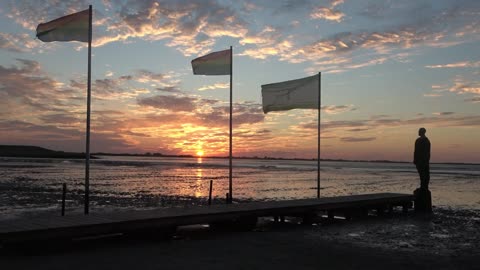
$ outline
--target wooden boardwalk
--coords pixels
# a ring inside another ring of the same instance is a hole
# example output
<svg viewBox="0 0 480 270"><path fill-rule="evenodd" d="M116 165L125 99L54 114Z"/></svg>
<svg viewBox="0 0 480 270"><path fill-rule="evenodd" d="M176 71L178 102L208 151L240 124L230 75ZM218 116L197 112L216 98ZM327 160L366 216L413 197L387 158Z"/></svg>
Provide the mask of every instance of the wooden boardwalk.
<svg viewBox="0 0 480 270"><path fill-rule="evenodd" d="M10 220L0 221L0 243L31 241L43 241L55 239L69 239L108 234L127 233L140 231L167 230L174 229L178 226L200 224L215 224L237 220L255 220L259 217L272 216L309 216L319 212L351 214L357 212L364 212L370 209L390 209L396 206L403 206L405 210L411 207L414 200L414 195L391 193L357 195L295 200L259 202L178 208L162 208L151 210L117 212L102 214L78 215Z"/></svg>

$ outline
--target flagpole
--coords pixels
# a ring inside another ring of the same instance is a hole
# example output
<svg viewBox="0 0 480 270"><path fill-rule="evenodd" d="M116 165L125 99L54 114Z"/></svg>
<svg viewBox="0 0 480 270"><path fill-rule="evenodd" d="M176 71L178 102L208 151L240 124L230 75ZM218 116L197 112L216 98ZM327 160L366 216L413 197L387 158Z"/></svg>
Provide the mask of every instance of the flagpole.
<svg viewBox="0 0 480 270"><path fill-rule="evenodd" d="M229 133L230 131L229 138L229 199L229 203L233 203L233 198L232 179L232 111L233 113L232 104L232 91L233 71L233 49L231 45L230 48L230 114Z"/></svg>
<svg viewBox="0 0 480 270"><path fill-rule="evenodd" d="M87 89L87 110L86 133L86 152L85 175L85 206L84 211L85 215L89 215L89 176L90 154L90 129L91 97L91 52L92 30L92 5L89 5L89 21L88 44L88 66Z"/></svg>
<svg viewBox="0 0 480 270"><path fill-rule="evenodd" d="M317 198L320 198L320 133L321 113L321 72L319 72L318 75L318 86L319 90L318 97L318 142L317 161Z"/></svg>

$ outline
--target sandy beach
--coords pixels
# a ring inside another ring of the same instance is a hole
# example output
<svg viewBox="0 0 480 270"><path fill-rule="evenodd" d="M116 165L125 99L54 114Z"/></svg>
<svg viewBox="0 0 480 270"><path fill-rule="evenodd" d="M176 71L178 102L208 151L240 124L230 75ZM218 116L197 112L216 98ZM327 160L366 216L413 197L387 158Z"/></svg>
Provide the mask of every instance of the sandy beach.
<svg viewBox="0 0 480 270"><path fill-rule="evenodd" d="M267 219L262 219L256 229L247 232L213 231L205 227L181 228L173 238L165 239L155 239L151 236L121 237L83 241L26 250L3 250L0 259L0 269L194 269L386 269L480 269L480 234L478 230L480 223L480 212L453 210L435 208L433 216L427 217L417 215L412 212L407 214L398 213L384 217L371 216L360 220L339 220L308 225L298 224L299 220L289 220L285 223L275 223Z"/></svg>

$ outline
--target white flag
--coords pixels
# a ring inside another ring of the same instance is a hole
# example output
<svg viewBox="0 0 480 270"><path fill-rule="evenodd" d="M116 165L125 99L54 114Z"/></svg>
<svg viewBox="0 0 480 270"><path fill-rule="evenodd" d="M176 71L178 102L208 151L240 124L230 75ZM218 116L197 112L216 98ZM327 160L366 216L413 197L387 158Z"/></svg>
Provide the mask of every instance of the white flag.
<svg viewBox="0 0 480 270"><path fill-rule="evenodd" d="M46 23L42 23L37 26L36 33L37 38L44 42L61 41L72 41L89 42L89 21L90 15L88 9L83 11L68 15L54 20Z"/></svg>
<svg viewBox="0 0 480 270"><path fill-rule="evenodd" d="M195 59L191 61L194 75L230 75L231 71L231 51L229 48L228 50L213 52L204 56Z"/></svg>
<svg viewBox="0 0 480 270"><path fill-rule="evenodd" d="M318 109L319 103L318 99L319 91L319 75L315 75L308 77L299 79L264 85L261 86L262 90L262 104L264 113L267 113L271 111L282 111L300 108L301 109Z"/></svg>

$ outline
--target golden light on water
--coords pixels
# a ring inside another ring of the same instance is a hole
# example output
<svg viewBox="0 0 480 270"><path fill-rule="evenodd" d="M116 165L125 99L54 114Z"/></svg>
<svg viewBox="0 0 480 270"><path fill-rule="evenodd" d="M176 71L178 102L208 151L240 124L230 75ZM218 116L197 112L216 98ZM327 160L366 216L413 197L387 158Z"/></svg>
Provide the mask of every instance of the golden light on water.
<svg viewBox="0 0 480 270"><path fill-rule="evenodd" d="M195 192L195 197L198 198L205 196L205 191L202 184L203 173L203 169L201 168L197 168L196 173L196 182L195 187L196 185ZM199 158L200 162L198 163L201 163L201 158Z"/></svg>

